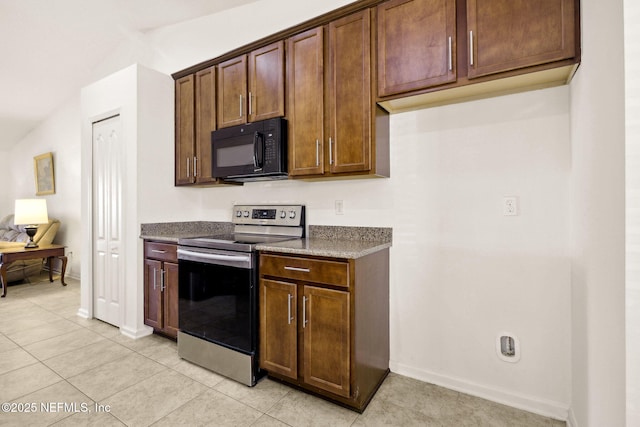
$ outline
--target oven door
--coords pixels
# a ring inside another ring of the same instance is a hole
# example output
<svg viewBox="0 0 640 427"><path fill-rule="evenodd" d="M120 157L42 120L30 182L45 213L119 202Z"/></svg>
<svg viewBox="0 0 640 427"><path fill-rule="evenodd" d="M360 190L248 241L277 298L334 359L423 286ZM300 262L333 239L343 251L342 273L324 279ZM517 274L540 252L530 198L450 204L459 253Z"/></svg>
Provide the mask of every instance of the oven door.
<svg viewBox="0 0 640 427"><path fill-rule="evenodd" d="M248 354L255 354L257 347L257 309L256 262L254 254L196 248L178 247L179 275L179 324L181 332Z"/></svg>

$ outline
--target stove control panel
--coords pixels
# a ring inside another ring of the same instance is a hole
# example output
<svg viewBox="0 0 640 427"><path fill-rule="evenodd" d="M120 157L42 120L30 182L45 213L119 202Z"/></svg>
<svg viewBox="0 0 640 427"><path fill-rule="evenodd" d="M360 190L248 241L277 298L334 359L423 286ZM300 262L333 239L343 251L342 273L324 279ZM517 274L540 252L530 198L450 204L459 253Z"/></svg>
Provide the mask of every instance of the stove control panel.
<svg viewBox="0 0 640 427"><path fill-rule="evenodd" d="M305 218L304 213L304 205L235 205L233 209L232 220L233 224L256 225L295 226L303 226Z"/></svg>

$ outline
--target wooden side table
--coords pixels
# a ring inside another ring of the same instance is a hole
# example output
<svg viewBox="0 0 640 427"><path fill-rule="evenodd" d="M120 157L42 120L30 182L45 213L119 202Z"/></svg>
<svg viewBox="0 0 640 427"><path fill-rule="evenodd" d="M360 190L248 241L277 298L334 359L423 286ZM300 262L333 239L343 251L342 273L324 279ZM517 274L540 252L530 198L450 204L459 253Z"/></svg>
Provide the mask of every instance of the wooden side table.
<svg viewBox="0 0 640 427"><path fill-rule="evenodd" d="M19 260L28 260L46 258L49 270L49 281L53 282L51 262L52 258L58 258L62 261L61 278L60 278L62 285L66 286L64 279L67 262L64 246L55 244L49 245L42 245L36 248L12 248L0 249L0 283L2 286L2 293L1 297L5 297L7 292L7 287L6 274L8 265Z"/></svg>

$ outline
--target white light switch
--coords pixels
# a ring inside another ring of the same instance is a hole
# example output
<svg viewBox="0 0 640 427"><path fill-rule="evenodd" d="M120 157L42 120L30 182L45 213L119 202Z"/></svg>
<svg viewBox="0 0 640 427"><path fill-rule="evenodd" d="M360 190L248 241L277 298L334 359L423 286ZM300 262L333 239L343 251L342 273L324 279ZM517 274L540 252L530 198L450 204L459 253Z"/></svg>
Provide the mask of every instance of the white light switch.
<svg viewBox="0 0 640 427"><path fill-rule="evenodd" d="M343 215L344 213L344 207L343 200L335 200L335 214L338 215Z"/></svg>

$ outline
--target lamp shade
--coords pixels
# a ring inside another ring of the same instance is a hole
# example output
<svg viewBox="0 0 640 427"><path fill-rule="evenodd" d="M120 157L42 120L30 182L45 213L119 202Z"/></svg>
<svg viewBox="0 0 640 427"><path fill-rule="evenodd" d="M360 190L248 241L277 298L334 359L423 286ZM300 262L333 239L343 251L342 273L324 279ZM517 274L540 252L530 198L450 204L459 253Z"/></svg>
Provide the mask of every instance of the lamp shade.
<svg viewBox="0 0 640 427"><path fill-rule="evenodd" d="M15 199L14 224L19 225L28 225L43 224L48 222L48 216L46 203L46 199Z"/></svg>

